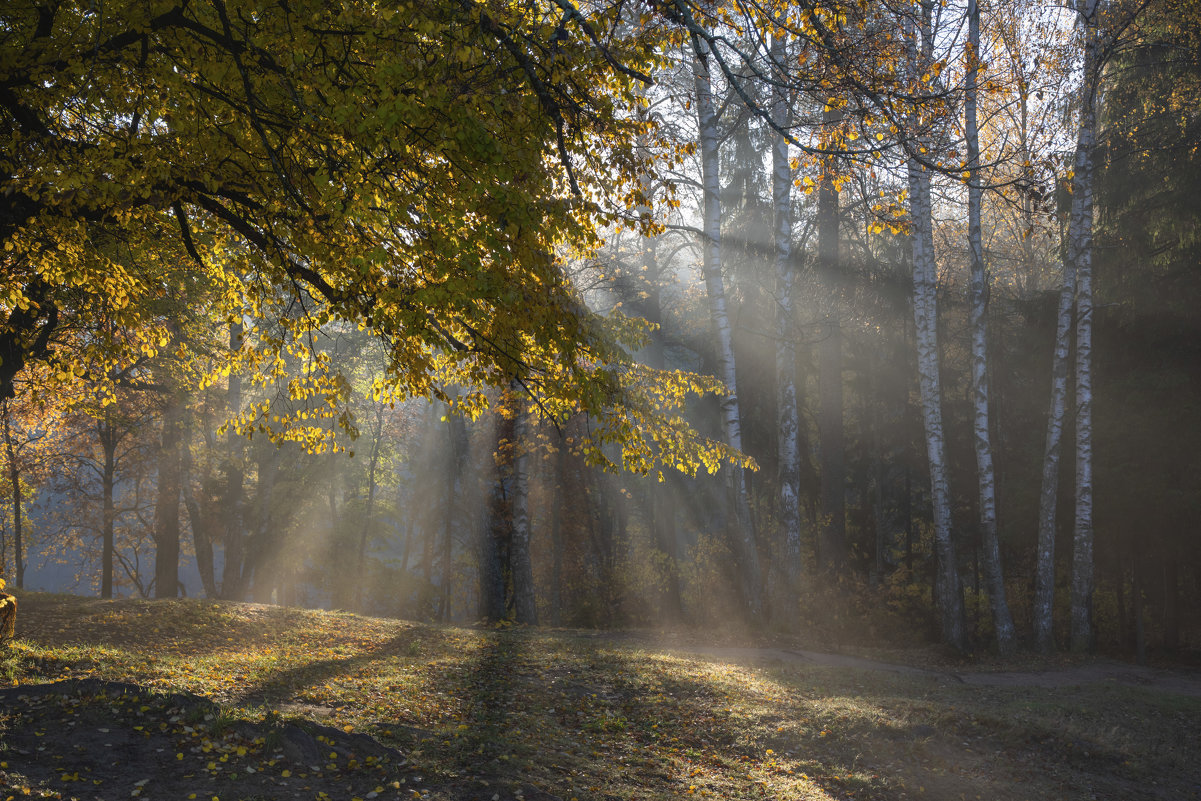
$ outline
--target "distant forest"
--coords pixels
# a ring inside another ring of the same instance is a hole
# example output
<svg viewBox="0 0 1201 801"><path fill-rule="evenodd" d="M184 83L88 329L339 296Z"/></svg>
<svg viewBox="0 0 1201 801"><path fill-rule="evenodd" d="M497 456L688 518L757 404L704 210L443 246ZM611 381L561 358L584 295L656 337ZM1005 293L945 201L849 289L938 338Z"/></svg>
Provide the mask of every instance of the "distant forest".
<svg viewBox="0 0 1201 801"><path fill-rule="evenodd" d="M210 598L335 608L429 620L588 627L741 626L854 642L942 642L960 651L1093 650L1136 655L1201 647L1201 6L1194 0L1077 0L1068 7L1012 2L664 0L225 3L43 3L17 0L0 9L0 465L0 575L20 589L33 551L70 566L76 593L177 597L184 564Z"/></svg>

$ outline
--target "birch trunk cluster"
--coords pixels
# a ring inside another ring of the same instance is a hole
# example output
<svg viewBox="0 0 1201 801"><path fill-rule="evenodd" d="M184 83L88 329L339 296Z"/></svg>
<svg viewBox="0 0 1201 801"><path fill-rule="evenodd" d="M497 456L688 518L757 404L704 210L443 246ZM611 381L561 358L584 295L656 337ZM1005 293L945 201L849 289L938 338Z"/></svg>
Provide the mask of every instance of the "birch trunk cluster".
<svg viewBox="0 0 1201 801"><path fill-rule="evenodd" d="M1101 57L1105 44L1098 27L1098 0L1079 0L1076 9L1083 36L1082 81L1079 91L1078 131L1073 162L1072 195L1062 287L1059 294L1052 368L1052 383L1040 498L1036 581L1033 613L1035 643L1041 652L1055 650L1054 614L1057 499L1064 430L1067 420L1068 377L1072 370L1072 336L1075 332L1074 367L1075 497L1070 602L1070 637L1072 650L1086 650L1092 646L1092 598L1094 586L1092 432L1092 342L1093 308L1092 273L1094 165L1097 142L1097 102L1100 84Z"/></svg>

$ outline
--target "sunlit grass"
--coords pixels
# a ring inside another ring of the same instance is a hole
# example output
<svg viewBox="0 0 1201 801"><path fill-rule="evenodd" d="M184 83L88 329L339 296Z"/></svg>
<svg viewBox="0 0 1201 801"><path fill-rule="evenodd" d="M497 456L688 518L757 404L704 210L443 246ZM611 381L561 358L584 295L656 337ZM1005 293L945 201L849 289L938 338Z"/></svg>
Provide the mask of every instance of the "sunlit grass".
<svg viewBox="0 0 1201 801"><path fill-rule="evenodd" d="M59 596L22 598L22 636L0 662L4 681L25 683L89 677L135 683L165 692L182 690L214 699L231 719L261 720L271 714L308 719L349 732L366 732L407 754L428 798L469 798L469 787L535 787L562 799L772 798L789 799L944 797L1023 798L1088 797L1083 787L1136 787L1153 774L1162 782L1184 783L1194 768L1186 742L1201 742L1201 704L1195 699L1101 686L1068 691L1031 688L973 688L924 678L782 663L755 668L571 635L436 627L336 613L197 601L107 603Z"/></svg>

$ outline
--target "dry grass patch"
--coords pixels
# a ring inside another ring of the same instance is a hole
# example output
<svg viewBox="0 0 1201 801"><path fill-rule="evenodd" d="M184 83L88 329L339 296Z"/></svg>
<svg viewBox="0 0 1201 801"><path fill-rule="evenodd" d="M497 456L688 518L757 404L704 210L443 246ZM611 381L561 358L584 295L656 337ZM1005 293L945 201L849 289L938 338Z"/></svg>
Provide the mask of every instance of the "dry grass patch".
<svg viewBox="0 0 1201 801"><path fill-rule="evenodd" d="M77 677L132 683L157 698L184 691L212 701L223 730L264 745L252 758L270 761L281 727L309 728L330 739L331 752L351 754L358 734L393 750L377 780L349 758L305 767L305 789L227 784L220 799L355 797L389 798L650 801L685 798L764 799L860 799L1201 798L1194 743L1201 742L1201 700L1104 684L1065 689L970 687L953 680L776 662L751 666L659 650L642 643L559 633L442 628L342 614L203 601L109 602L30 594L22 597L21 636L0 665L0 679L20 686ZM69 770L27 785L35 792L69 797L115 799L130 795L78 795ZM1 758L0 778L29 775L19 759Z"/></svg>

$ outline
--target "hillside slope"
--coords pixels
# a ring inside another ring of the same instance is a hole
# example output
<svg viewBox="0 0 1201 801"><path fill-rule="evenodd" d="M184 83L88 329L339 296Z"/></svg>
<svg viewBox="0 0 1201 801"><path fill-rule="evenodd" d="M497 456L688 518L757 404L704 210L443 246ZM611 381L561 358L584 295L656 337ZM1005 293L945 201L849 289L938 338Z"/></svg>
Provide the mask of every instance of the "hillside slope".
<svg viewBox="0 0 1201 801"><path fill-rule="evenodd" d="M0 660L0 798L129 799L408 799L566 801L702 797L736 799L1178 799L1201 798L1201 699L1161 689L1130 687L1113 682L1051 687L969 685L940 671L883 672L773 658L744 664L715 656L662 650L645 643L576 633L442 628L344 614L196 600L103 602L66 596L22 595L18 639Z"/></svg>

